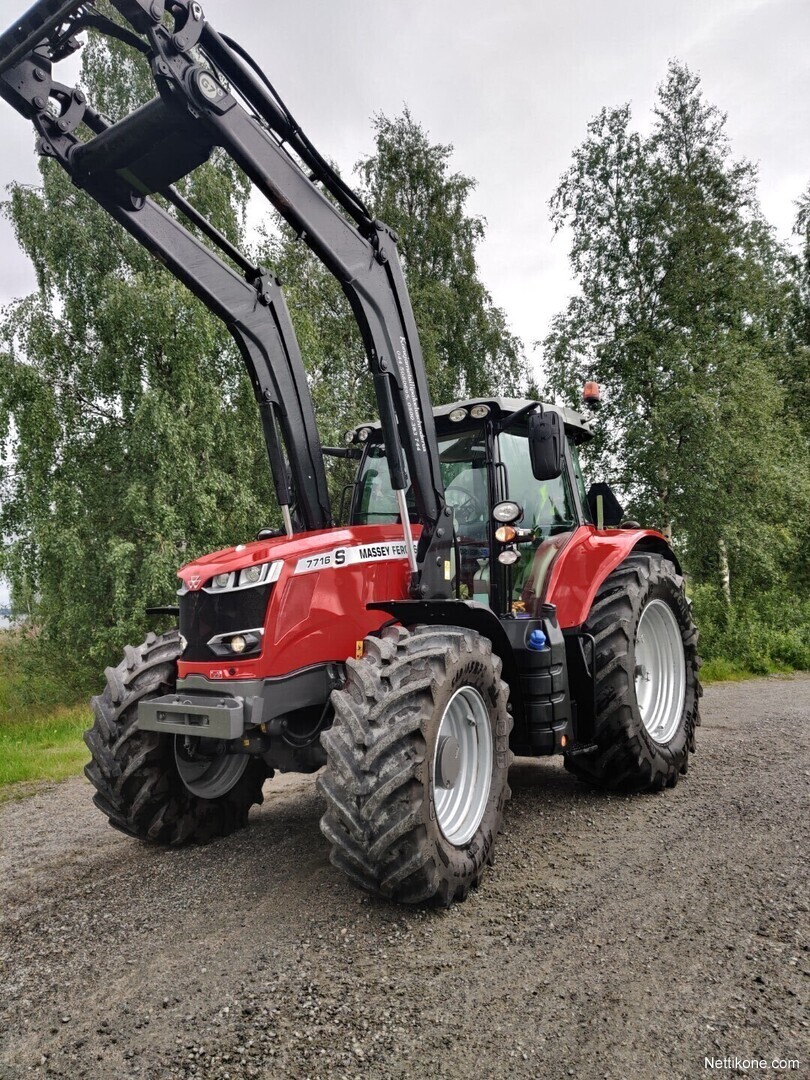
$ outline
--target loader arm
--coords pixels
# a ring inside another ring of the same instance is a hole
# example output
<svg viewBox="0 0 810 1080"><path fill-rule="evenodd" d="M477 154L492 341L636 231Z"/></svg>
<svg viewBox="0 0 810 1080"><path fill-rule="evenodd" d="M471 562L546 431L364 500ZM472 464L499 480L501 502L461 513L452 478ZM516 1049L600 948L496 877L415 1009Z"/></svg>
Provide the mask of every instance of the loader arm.
<svg viewBox="0 0 810 1080"><path fill-rule="evenodd" d="M310 143L263 74L239 45L218 34L206 21L199 3L181 0L112 0L131 30L101 19L90 5L40 0L0 40L0 94L34 123L40 133L40 152L56 157L78 185L84 188L140 241L166 261L172 271L228 323L250 368L260 339L267 357L262 373L273 385L272 415L289 405L279 372L285 372L299 404L284 431L297 489L310 472L315 478L310 502L324 505L320 492L323 469L319 445L301 446L303 433L315 430L302 416L312 405L283 304L271 281L275 327L283 326L282 347L270 349L256 329L223 273L213 274L215 256L199 259L206 247L180 235L176 220L150 200L205 161L215 145L224 149L341 284L360 328L374 383L386 452L408 550L413 595L424 598L449 598L453 518L445 503L434 422L420 342L392 231L371 216L361 202ZM146 105L110 126L88 108L81 93L51 81L51 63L78 47L74 35L87 25L129 42L147 54L159 95ZM415 547L404 494L410 485L422 531ZM95 136L83 142L73 132L82 122ZM296 424L301 424L298 440L289 438ZM48 99L59 105L56 116L48 109ZM266 292L248 285L254 299Z"/></svg>
<svg viewBox="0 0 810 1080"><path fill-rule="evenodd" d="M258 405L275 491L288 535L292 533L291 492L281 443L286 444L298 518L305 529L325 529L332 523L325 469L303 363L286 303L276 278L262 268L253 265L170 185L160 193L242 269L242 277L157 202L118 185L80 181L74 168L75 155L83 146L75 131L80 122L99 139L113 126L87 104L82 93L53 81L51 51L46 45L31 51L29 34L40 40L43 32L34 16L41 6L43 22L50 30L62 26L66 11L75 13L76 4L38 4L0 39L0 96L33 122L40 134L39 153L54 158L98 203L196 295L227 326L246 364ZM61 110L58 118L48 111L48 102L55 100Z"/></svg>

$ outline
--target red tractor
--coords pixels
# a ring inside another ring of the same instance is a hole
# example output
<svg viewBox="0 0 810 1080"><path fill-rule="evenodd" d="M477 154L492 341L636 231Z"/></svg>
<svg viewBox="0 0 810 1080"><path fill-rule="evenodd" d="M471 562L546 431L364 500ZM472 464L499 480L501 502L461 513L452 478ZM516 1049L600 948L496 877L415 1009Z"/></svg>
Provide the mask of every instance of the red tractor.
<svg viewBox="0 0 810 1080"><path fill-rule="evenodd" d="M627 521L606 484L585 489L577 448L592 436L588 419L566 408L526 400L476 399L433 408L395 236L373 216L309 142L263 73L241 46L216 32L191 0L112 0L121 18L113 23L88 4L40 0L0 38L0 95L36 125L39 152L50 157L224 321L238 345L255 388L283 528L188 564L180 570L179 606L151 612L178 615L178 628L129 648L94 703L95 723L86 736L96 804L116 828L141 840L173 845L221 836L243 826L273 770L315 772L327 807L321 823L334 864L365 889L402 902L451 902L465 897L490 861L507 799L511 756L563 754L566 767L590 784L625 791L660 790L685 774L699 716L697 636L677 559L663 536ZM206 160L216 146L231 156L341 283L360 326L375 387L380 421L357 427L344 448L321 447L300 353L278 281L233 246L172 185ZM53 65L78 48L77 34L87 26L124 41L148 57L158 93L150 103L113 123L95 111L82 92L54 81ZM347 526L334 524L323 455L358 459Z"/></svg>

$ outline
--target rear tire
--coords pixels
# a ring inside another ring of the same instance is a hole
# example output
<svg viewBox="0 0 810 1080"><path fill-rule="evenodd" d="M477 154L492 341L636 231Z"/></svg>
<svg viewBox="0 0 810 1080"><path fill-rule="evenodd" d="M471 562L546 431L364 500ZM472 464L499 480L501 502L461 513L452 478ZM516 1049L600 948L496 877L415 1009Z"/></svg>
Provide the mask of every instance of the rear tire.
<svg viewBox="0 0 810 1080"><path fill-rule="evenodd" d="M595 786L622 791L652 791L676 784L680 775L687 772L689 753L695 750L694 728L700 723L698 704L702 691L698 676L697 632L681 579L672 563L658 554L632 554L607 578L598 591L583 630L593 635L596 643L596 694L595 753L565 756L566 769ZM638 633L643 618L642 634Z"/></svg>
<svg viewBox="0 0 810 1080"><path fill-rule="evenodd" d="M106 815L113 827L139 840L175 846L193 841L202 842L229 834L247 825L250 806L263 802L262 783L271 772L261 758L251 758L237 783L225 794L212 800L192 795L180 778L175 757L174 736L137 729L137 710L139 701L170 693L175 689L177 661L181 653L180 632L173 630L158 636L150 632L142 646L125 648L125 658L117 667L106 669L107 684L102 694L91 700L95 723L83 736L93 758L84 771L96 790L93 802Z"/></svg>
<svg viewBox="0 0 810 1080"><path fill-rule="evenodd" d="M328 764L317 784L328 805L320 826L331 847L331 861L354 882L371 893L404 903L435 902L446 906L465 898L492 859L493 847L510 793L507 776L512 757L508 744L513 721L507 709L508 688L501 678L501 660L492 654L490 641L471 631L452 626L417 626L412 633L400 626L392 626L365 640L363 659L348 661L346 687L333 693L335 724L321 736Z"/></svg>

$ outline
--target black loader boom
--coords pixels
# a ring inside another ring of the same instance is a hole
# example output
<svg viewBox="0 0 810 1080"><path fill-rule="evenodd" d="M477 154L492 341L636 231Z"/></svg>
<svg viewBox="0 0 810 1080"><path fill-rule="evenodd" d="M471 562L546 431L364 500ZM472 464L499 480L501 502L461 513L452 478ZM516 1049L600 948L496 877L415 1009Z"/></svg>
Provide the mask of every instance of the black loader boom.
<svg viewBox="0 0 810 1080"><path fill-rule="evenodd" d="M323 459L302 361L279 284L269 272L250 263L176 191L174 184L207 160L215 146L224 149L342 285L360 327L373 377L392 485L399 503L415 598L449 598L451 586L441 570L453 547L452 515L446 508L435 429L421 349L393 233L371 214L308 140L261 71L240 45L217 33L206 21L200 4L186 0L111 0L125 23L110 21L88 4L39 0L0 39L0 96L35 124L39 153L55 159L69 175L180 279L228 326L248 367L260 407L276 491L289 534L291 498L278 430L286 447L300 521L307 530L329 527L331 518ZM149 103L113 123L95 111L80 90L54 81L53 65L80 47L76 35L89 28L123 41L147 56L158 93ZM241 269L244 279L153 198L161 195ZM422 533L415 545L404 492L411 486Z"/></svg>

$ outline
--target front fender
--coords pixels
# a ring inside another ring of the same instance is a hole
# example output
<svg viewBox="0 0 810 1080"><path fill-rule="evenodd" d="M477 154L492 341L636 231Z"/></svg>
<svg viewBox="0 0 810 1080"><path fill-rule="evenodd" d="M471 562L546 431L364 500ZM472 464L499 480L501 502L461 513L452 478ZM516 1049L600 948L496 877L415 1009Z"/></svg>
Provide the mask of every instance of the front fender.
<svg viewBox="0 0 810 1080"><path fill-rule="evenodd" d="M512 686L518 686L517 672L512 645L501 621L487 606L474 601L450 600L392 600L367 604L369 610L389 612L398 622L407 627L422 623L430 625L459 626L473 630L491 641L494 652L501 657L503 665L503 678Z"/></svg>
<svg viewBox="0 0 810 1080"><path fill-rule="evenodd" d="M671 560L680 574L681 569L677 558L663 535L654 530L638 529L608 529L600 531L591 525L584 525L575 530L570 539L558 552L549 573L544 602L556 605L559 624L563 629L580 626L587 618L597 591L609 574L634 551L654 552Z"/></svg>

